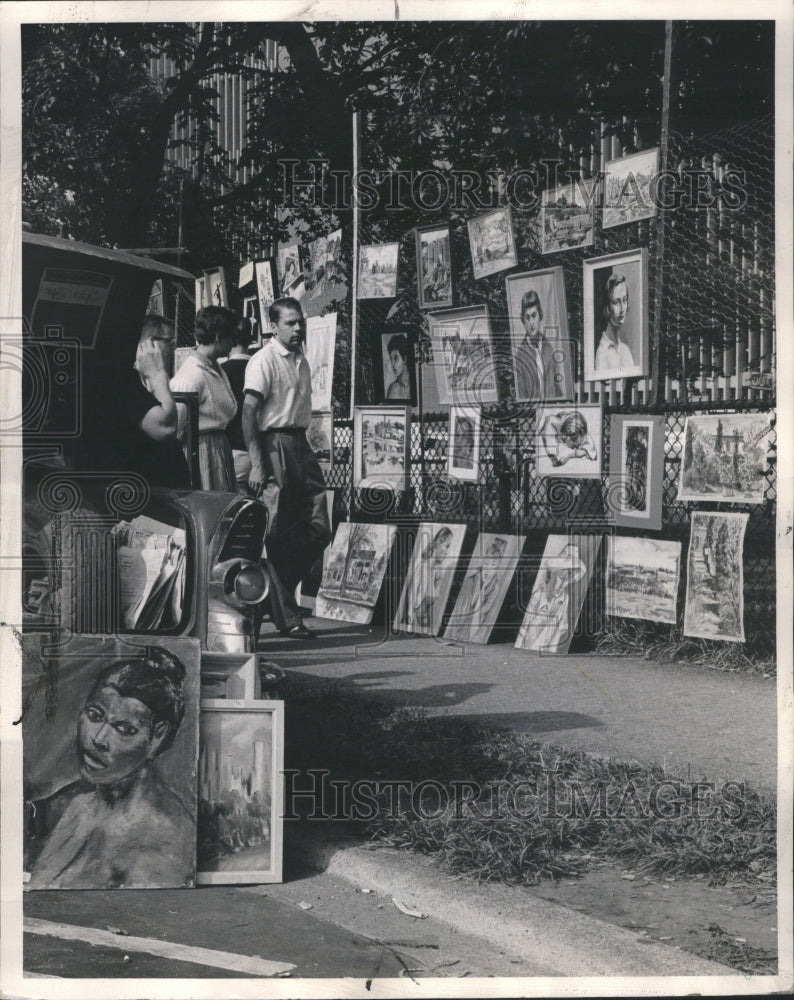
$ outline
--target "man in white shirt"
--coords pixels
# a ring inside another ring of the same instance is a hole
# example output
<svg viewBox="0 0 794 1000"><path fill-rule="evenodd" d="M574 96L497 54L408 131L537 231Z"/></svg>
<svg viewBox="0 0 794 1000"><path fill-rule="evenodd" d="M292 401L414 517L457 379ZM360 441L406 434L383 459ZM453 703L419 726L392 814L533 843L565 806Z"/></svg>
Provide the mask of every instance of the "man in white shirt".
<svg viewBox="0 0 794 1000"><path fill-rule="evenodd" d="M267 505L269 516L266 540L272 620L283 635L301 639L312 638L314 634L303 624L294 595L297 585L322 553L331 538L323 474L305 436L311 419L311 381L309 365L302 350L305 333L305 322L299 301L288 297L277 300L270 306L269 313L274 335L270 341L252 357L246 368L242 420L243 432L251 463L248 490Z"/></svg>
<svg viewBox="0 0 794 1000"><path fill-rule="evenodd" d="M606 295L607 299L604 309L607 324L596 351L595 360L595 369L600 378L601 371L616 372L634 368L635 364L631 351L627 344L620 339L620 333L625 323L629 307L629 294L625 276L619 272L612 272L606 282Z"/></svg>

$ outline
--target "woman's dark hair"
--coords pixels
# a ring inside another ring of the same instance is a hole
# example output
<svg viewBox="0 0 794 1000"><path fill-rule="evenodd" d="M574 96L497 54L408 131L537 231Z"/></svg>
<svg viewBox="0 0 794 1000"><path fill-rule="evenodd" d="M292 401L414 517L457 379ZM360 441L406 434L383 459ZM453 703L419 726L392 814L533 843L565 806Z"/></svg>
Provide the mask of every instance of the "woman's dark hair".
<svg viewBox="0 0 794 1000"><path fill-rule="evenodd" d="M233 342L235 346L247 348L251 342L252 338L252 324L251 320L248 316L240 315L237 318L237 322Z"/></svg>
<svg viewBox="0 0 794 1000"><path fill-rule="evenodd" d="M153 723L166 722L170 730L159 748L161 753L171 745L181 724L185 710L183 685L186 674L185 667L177 657L160 646L147 646L136 656L115 661L103 670L97 678L93 690L105 687L112 687L123 697L135 698L146 706L152 714Z"/></svg>
<svg viewBox="0 0 794 1000"><path fill-rule="evenodd" d="M194 333L197 344L207 345L228 337L235 337L239 316L229 309L218 306L206 306L199 310L195 318Z"/></svg>
<svg viewBox="0 0 794 1000"><path fill-rule="evenodd" d="M395 334L389 339L387 346L387 351L390 355L395 349L400 354L403 360L407 361L408 355L408 341L405 334Z"/></svg>

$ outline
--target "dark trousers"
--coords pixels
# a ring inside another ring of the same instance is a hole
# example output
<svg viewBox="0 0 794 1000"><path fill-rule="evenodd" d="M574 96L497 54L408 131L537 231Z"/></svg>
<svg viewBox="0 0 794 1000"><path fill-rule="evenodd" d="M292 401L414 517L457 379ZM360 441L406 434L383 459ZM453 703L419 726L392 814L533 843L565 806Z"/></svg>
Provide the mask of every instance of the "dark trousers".
<svg viewBox="0 0 794 1000"><path fill-rule="evenodd" d="M322 472L303 431L265 431L259 436L265 467L266 483L262 498L268 510L269 520L265 543L270 587L271 614L274 625L282 631L302 623L294 594L297 586L325 549L331 537L325 494L326 486Z"/></svg>

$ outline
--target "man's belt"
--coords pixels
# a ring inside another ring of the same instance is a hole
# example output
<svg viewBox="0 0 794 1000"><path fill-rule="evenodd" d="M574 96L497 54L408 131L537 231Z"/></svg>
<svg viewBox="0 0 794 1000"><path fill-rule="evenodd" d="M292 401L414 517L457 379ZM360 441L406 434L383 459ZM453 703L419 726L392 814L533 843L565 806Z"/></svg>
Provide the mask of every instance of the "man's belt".
<svg viewBox="0 0 794 1000"><path fill-rule="evenodd" d="M293 434L291 435L305 433L305 428L297 427L269 427L261 433L272 433Z"/></svg>

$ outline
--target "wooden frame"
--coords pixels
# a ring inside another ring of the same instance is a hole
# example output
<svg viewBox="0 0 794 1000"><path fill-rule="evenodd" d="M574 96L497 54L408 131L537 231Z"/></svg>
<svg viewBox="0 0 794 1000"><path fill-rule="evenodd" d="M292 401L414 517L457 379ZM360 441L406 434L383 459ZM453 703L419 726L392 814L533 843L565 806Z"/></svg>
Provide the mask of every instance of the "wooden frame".
<svg viewBox="0 0 794 1000"><path fill-rule="evenodd" d="M406 489L408 484L410 445L410 410L408 406L371 407L355 407L353 453L354 457L353 488L366 488L399 491Z"/></svg>
<svg viewBox="0 0 794 1000"><path fill-rule="evenodd" d="M663 488L665 416L613 415L610 421L610 456L608 506L613 522L617 525L659 531L662 526L662 496Z"/></svg>
<svg viewBox="0 0 794 1000"><path fill-rule="evenodd" d="M477 407L466 408L453 406L450 409L449 432L449 441L447 451L447 475L466 481L477 482L479 477L480 452L481 448L481 409Z"/></svg>
<svg viewBox="0 0 794 1000"><path fill-rule="evenodd" d="M543 193L540 215L541 249L542 254L555 253L592 246L594 241L595 209L597 182L595 178L585 179L577 178L566 184L549 189Z"/></svg>
<svg viewBox="0 0 794 1000"><path fill-rule="evenodd" d="M383 299L396 297L399 268L398 264L399 252L399 241L385 244L365 245L360 248L358 264L358 299Z"/></svg>
<svg viewBox="0 0 794 1000"><path fill-rule="evenodd" d="M449 224L418 227L416 231L418 302L420 309L451 307L453 303L453 295L450 232Z"/></svg>
<svg viewBox="0 0 794 1000"><path fill-rule="evenodd" d="M599 478L601 473L603 448L602 411L600 404L562 404L554 406L538 407L536 413L535 443L536 447L536 474L540 476L578 478Z"/></svg>
<svg viewBox="0 0 794 1000"><path fill-rule="evenodd" d="M413 406L417 404L416 369L414 346L412 336L405 328L399 329L381 329L373 335L375 352L374 369L376 388L376 401L389 405L404 403ZM402 361L401 371L397 372L397 365L390 359L393 353L398 354L398 363ZM407 375L407 393L404 387Z"/></svg>
<svg viewBox="0 0 794 1000"><path fill-rule="evenodd" d="M440 404L475 405L498 401L499 397L489 313L485 304L428 314L436 380Z"/></svg>
<svg viewBox="0 0 794 1000"><path fill-rule="evenodd" d="M204 699L201 703L199 731L199 775L198 868L197 885L208 885L269 883L282 881L283 809L284 702L273 701ZM235 867L233 844L244 841L245 862ZM222 825L214 804L225 805ZM245 822L234 822L236 817L245 817Z"/></svg>
<svg viewBox="0 0 794 1000"><path fill-rule="evenodd" d="M648 250L642 248L583 261L584 375L586 381L610 380L647 375L649 363L648 332Z"/></svg>
<svg viewBox="0 0 794 1000"><path fill-rule="evenodd" d="M256 654L248 654L202 651L200 667L201 677L201 700L220 699L248 700L260 698L261 688Z"/></svg>
<svg viewBox="0 0 794 1000"><path fill-rule="evenodd" d="M517 256L510 206L505 206L479 216L467 222L474 278L479 279L516 266Z"/></svg>
<svg viewBox="0 0 794 1000"><path fill-rule="evenodd" d="M605 166L603 216L603 229L652 218L656 215L657 208L651 187L659 168L659 148L658 147L610 160Z"/></svg>

